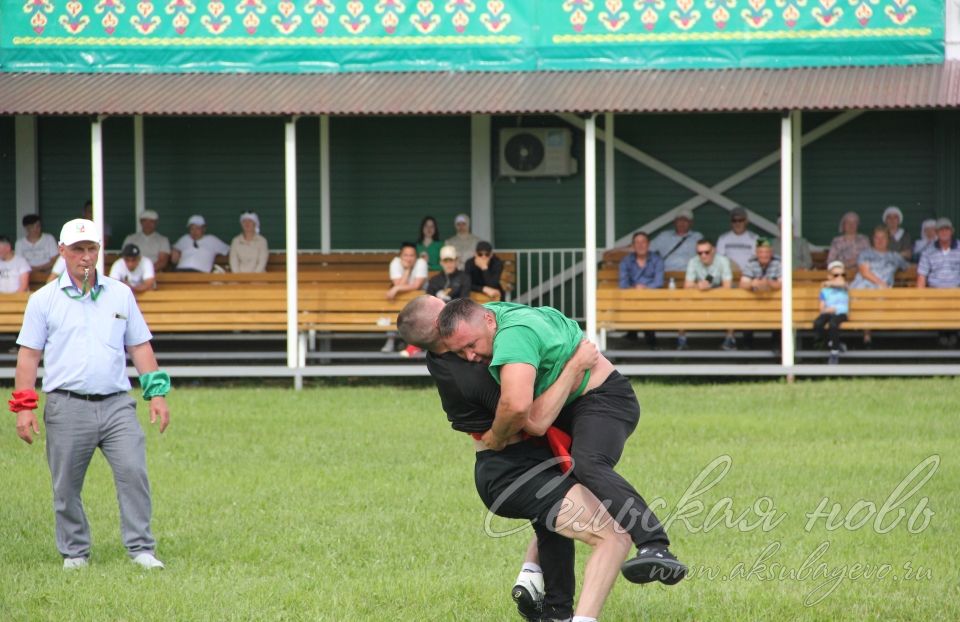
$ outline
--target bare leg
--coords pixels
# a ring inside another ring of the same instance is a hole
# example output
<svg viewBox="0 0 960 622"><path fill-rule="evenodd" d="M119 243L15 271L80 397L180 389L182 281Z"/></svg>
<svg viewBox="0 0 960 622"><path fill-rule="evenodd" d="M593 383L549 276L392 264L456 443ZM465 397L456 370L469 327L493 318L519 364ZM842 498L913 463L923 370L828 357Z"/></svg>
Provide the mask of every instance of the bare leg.
<svg viewBox="0 0 960 622"><path fill-rule="evenodd" d="M595 496L581 484L577 484L566 494L555 522L557 533L587 543L593 550L586 564L581 596L575 611L576 615L597 618L632 545L630 535L616 528L617 524Z"/></svg>

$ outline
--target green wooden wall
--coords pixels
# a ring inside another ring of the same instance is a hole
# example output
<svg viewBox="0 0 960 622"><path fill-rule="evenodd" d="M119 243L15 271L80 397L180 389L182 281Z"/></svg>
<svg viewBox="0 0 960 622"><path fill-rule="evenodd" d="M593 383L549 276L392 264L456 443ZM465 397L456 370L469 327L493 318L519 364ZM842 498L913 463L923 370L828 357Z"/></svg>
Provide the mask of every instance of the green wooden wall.
<svg viewBox="0 0 960 622"><path fill-rule="evenodd" d="M332 240L334 248L392 248L416 235L420 219L429 213L439 220L442 236L452 235L454 215L470 211L470 122L468 117L344 117L331 119ZM804 233L814 244L829 244L843 211L859 211L866 230L891 203L905 211L907 228L915 234L921 220L933 214L960 215L960 112L910 112L868 112L806 148L803 157ZM146 118L145 123L146 190L148 207L161 212L160 230L173 239L184 233L187 216L201 212L210 223L209 230L228 242L239 230L238 215L247 208L260 212L263 232L274 249L284 247L283 118ZM778 148L780 119L774 114L663 115L618 115L615 127L619 138L705 184L712 185ZM580 173L561 179L513 179L497 176L499 128L518 126L565 126L558 117L494 117L492 122L492 154L495 242L500 248L576 247L583 246L583 174L582 133L575 130L573 154L579 162ZM38 122L41 210L47 229L55 233L62 221L74 217L90 194L90 126L87 118L43 117ZM691 197L694 193L620 153L616 154L616 234L620 237ZM109 118L104 122L105 205L115 247L134 228L133 161L133 121L129 118ZM299 246L320 247L319 197L319 122L315 117L298 120ZM728 197L774 221L779 213L779 165L775 165L726 192ZM13 211L13 119L0 119L0 200L6 220ZM710 202L696 210L696 228L712 238L728 229L728 212ZM598 144L598 241L603 242L603 143ZM804 131L809 131L834 114L804 114Z"/></svg>
<svg viewBox="0 0 960 622"><path fill-rule="evenodd" d="M15 158L14 153L15 142L13 117L0 117L0 232L13 240L21 236L22 232L16 220Z"/></svg>

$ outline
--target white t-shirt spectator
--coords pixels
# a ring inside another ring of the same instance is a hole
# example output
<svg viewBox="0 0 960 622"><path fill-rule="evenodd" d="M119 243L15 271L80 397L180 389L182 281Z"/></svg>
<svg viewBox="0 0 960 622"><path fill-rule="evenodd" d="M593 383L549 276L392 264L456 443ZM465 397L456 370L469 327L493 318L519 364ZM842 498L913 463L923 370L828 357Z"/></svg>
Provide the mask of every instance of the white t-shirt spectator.
<svg viewBox="0 0 960 622"><path fill-rule="evenodd" d="M51 260L55 256L59 254L59 246L55 238L50 233L42 233L40 238L36 243L32 243L25 238L21 238L16 241L15 248L15 255L19 256L25 259L31 267L43 265Z"/></svg>
<svg viewBox="0 0 960 622"><path fill-rule="evenodd" d="M21 277L24 274L31 272L31 267L27 261L22 257L15 254L10 261L0 260L0 293L15 293L19 290Z"/></svg>
<svg viewBox="0 0 960 622"><path fill-rule="evenodd" d="M750 231L746 231L739 235L732 231L728 231L719 237L717 245L717 253L726 257L736 264L737 267L742 269L747 263L751 257L755 254L758 235Z"/></svg>
<svg viewBox="0 0 960 622"><path fill-rule="evenodd" d="M179 250L181 255L176 267L179 270L189 269L207 273L211 272L217 255L229 255L230 247L216 236L208 234L196 241L188 234L184 234L176 243L173 248Z"/></svg>
<svg viewBox="0 0 960 622"><path fill-rule="evenodd" d="M153 262L147 257L141 255L140 261L135 270L130 271L122 257L114 262L110 270L109 276L133 286L137 286L149 279L155 278L155 270Z"/></svg>
<svg viewBox="0 0 960 622"><path fill-rule="evenodd" d="M124 240L121 248L129 244L134 244L140 249L142 258L148 258L155 263L159 258L159 253L170 253L171 249L169 239L157 232L147 235L141 232L138 232L127 236Z"/></svg>
<svg viewBox="0 0 960 622"><path fill-rule="evenodd" d="M415 263L407 282L411 282L419 278L426 278L429 272L427 262L422 258L418 258ZM403 276L404 270L400 257L395 257L391 262L389 268L389 276L392 281Z"/></svg>

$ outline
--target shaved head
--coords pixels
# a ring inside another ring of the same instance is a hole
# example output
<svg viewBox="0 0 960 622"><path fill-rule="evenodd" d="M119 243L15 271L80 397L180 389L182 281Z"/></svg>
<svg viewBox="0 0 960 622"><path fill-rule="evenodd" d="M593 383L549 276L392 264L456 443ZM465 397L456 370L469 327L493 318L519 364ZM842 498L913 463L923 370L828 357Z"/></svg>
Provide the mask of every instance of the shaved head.
<svg viewBox="0 0 960 622"><path fill-rule="evenodd" d="M444 307L444 302L435 296L424 295L418 297L411 301L403 308L398 317L397 324L400 337L408 344L423 348L436 353L441 352L444 348L438 329L438 318Z"/></svg>

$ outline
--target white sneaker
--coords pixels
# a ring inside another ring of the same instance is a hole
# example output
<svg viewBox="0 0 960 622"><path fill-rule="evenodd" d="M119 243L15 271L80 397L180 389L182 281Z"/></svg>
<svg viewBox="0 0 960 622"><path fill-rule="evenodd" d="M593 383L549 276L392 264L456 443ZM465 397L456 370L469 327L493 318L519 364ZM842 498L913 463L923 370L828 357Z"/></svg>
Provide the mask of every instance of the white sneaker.
<svg viewBox="0 0 960 622"><path fill-rule="evenodd" d="M146 569L162 569L166 566L152 554L148 553L141 553L132 559L132 562Z"/></svg>
<svg viewBox="0 0 960 622"><path fill-rule="evenodd" d="M381 349L381 353L393 353L395 349L395 342L393 337L387 339L386 343L384 345Z"/></svg>
<svg viewBox="0 0 960 622"><path fill-rule="evenodd" d="M88 562L86 558L80 557L75 558L65 558L63 562L63 570L73 570L85 568L88 566Z"/></svg>

